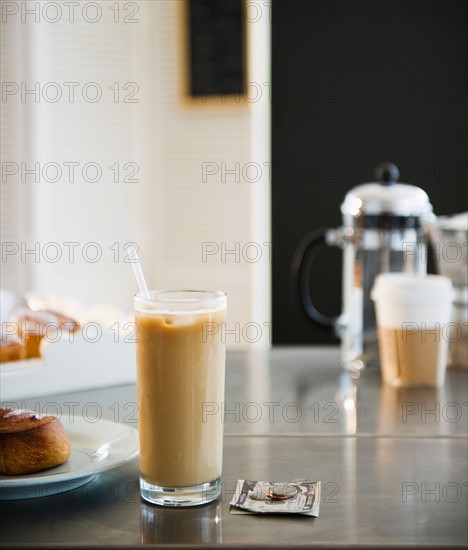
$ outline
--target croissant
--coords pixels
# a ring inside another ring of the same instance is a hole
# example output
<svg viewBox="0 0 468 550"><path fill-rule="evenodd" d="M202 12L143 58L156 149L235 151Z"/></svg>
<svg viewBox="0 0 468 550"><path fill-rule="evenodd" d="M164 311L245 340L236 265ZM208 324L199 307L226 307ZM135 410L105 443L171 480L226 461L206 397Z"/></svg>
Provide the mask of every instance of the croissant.
<svg viewBox="0 0 468 550"><path fill-rule="evenodd" d="M34 473L43 470L62 464L68 460L71 452L69 441L62 423L54 416L42 416L27 410L17 410L10 408L0 408L0 472L7 475L17 475Z"/></svg>

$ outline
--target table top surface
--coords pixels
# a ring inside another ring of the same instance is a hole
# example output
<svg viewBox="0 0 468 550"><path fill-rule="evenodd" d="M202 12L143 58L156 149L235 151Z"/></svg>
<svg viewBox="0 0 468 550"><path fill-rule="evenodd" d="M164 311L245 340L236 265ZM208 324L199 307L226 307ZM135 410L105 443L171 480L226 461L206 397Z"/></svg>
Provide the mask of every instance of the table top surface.
<svg viewBox="0 0 468 550"><path fill-rule="evenodd" d="M449 369L445 385L438 389L398 389L382 384L379 371L368 369L357 379L339 367L339 350L335 347L278 347L266 352L228 352L225 402L219 411L225 422L224 455L221 499L213 503L188 509L169 509L149 505L140 499L138 483L138 459L98 475L86 485L74 490L52 496L0 502L1 544L37 545L44 544L137 546L141 544L176 545L196 544L205 545L284 547L303 546L371 546L388 547L416 545L463 546L468 543L468 468L468 370ZM229 504L237 479L289 481L295 478L319 480L322 484L321 517L232 515ZM137 428L136 386L128 385L28 400L11 404L53 414L67 414L71 411L95 422L102 418Z"/></svg>

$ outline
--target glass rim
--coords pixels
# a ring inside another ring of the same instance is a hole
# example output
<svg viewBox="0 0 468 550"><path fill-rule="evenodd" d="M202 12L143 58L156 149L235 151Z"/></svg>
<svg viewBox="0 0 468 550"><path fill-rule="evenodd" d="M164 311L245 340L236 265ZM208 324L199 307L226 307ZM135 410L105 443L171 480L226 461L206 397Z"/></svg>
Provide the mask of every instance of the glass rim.
<svg viewBox="0 0 468 550"><path fill-rule="evenodd" d="M194 313L197 311L201 312L223 310L227 308L227 293L217 290L175 290L158 290L150 291L150 298L144 298L140 292L134 295L134 308L141 311L158 313Z"/></svg>
<svg viewBox="0 0 468 550"><path fill-rule="evenodd" d="M189 289L164 289L162 290L149 290L150 298L145 298L140 291L134 295L134 298L142 301L146 301L150 302L155 301L160 301L156 298L152 298L154 294L160 295L167 294L165 295L184 294L198 294L202 300L204 294L206 297L218 299L227 298L227 294L223 291L217 290ZM170 301L179 302L183 300L177 300L163 300L168 302Z"/></svg>

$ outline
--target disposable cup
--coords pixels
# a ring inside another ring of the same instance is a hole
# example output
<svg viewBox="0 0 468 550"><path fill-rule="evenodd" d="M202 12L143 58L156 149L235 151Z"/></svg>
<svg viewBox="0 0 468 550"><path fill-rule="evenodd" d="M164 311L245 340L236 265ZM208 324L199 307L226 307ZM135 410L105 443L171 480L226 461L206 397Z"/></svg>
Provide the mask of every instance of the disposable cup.
<svg viewBox="0 0 468 550"><path fill-rule="evenodd" d="M448 277L433 275L422 277L401 273L385 273L377 276L371 295L375 303L378 333L379 351L382 378L385 383L403 387L416 386L426 386L435 387L443 385L448 361L448 347L452 332L451 309L454 293L452 282Z"/></svg>

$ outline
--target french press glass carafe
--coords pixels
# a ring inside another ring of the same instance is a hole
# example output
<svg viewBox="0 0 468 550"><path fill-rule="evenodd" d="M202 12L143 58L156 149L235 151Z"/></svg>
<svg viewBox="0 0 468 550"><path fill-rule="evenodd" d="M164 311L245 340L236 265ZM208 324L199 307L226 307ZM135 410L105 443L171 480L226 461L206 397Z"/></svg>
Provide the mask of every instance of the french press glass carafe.
<svg viewBox="0 0 468 550"><path fill-rule="evenodd" d="M298 280L301 300L305 312L318 323L333 326L341 340L341 358L343 366L352 371L360 371L367 365L378 364L378 346L374 305L370 298L370 291L378 274L385 272L406 272L424 275L427 269L427 229L433 219L432 206L426 193L421 188L397 182L399 177L398 167L390 163L382 163L375 170L378 181L359 185L348 192L341 206L343 225L336 229L321 230L310 234L304 238L299 246L293 265L294 279ZM312 297L314 292L310 287L310 275L318 249L325 244L337 246L343 249L342 312L338 318L327 317L315 308Z"/></svg>

